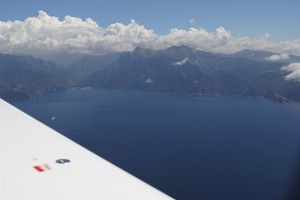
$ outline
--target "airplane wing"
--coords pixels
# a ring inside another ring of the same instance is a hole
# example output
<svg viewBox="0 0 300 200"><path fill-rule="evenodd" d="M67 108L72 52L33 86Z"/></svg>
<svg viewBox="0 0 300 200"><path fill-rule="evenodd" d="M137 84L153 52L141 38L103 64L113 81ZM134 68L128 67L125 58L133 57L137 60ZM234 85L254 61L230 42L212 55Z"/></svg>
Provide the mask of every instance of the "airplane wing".
<svg viewBox="0 0 300 200"><path fill-rule="evenodd" d="M43 124L4 101L0 99L1 164L1 200L53 200L57 199L72 200L129 199L152 199L172 199L172 198L110 163Z"/></svg>

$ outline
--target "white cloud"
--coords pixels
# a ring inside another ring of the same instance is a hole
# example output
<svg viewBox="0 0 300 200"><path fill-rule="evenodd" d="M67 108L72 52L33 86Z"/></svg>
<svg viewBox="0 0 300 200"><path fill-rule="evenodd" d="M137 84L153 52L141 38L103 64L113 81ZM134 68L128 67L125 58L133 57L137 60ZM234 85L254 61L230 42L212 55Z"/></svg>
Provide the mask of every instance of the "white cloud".
<svg viewBox="0 0 300 200"><path fill-rule="evenodd" d="M67 52L70 53L77 53L98 54L117 51L131 51L138 46L143 48L162 49L175 45L186 45L199 50L226 53L231 53L245 49L275 51L284 54L296 54L300 55L300 40L273 42L267 40L272 36L268 33L258 37L232 36L230 32L221 26L214 31L210 32L202 28L192 28L185 30L175 28L165 35L158 35L152 30L147 29L133 20L128 24L116 23L105 28L100 26L94 21L90 19L83 20L79 18L68 16L61 20L54 16L50 16L45 12L39 10L39 15L35 17L30 17L22 21L0 21L0 53L21 53L30 54Z"/></svg>
<svg viewBox="0 0 300 200"><path fill-rule="evenodd" d="M184 65L188 60L188 58L184 58L183 60L175 62L176 63L172 63L173 65L180 66Z"/></svg>
<svg viewBox="0 0 300 200"><path fill-rule="evenodd" d="M290 58L288 54L275 54L273 55L272 55L268 57L264 58L268 61L277 61L286 60Z"/></svg>
<svg viewBox="0 0 300 200"><path fill-rule="evenodd" d="M195 24L196 22L196 20L192 18L190 19L189 20L190 25L191 24Z"/></svg>
<svg viewBox="0 0 300 200"><path fill-rule="evenodd" d="M292 72L291 73L285 76L286 81L287 80L291 80L300 81L300 63L293 63L291 64L290 64L281 68L281 70L288 72Z"/></svg>
<svg viewBox="0 0 300 200"><path fill-rule="evenodd" d="M153 80L149 78L145 80L145 83L151 83L149 84L153 83Z"/></svg>
<svg viewBox="0 0 300 200"><path fill-rule="evenodd" d="M266 33L262 36L266 39L268 39L272 37L271 34L267 33Z"/></svg>

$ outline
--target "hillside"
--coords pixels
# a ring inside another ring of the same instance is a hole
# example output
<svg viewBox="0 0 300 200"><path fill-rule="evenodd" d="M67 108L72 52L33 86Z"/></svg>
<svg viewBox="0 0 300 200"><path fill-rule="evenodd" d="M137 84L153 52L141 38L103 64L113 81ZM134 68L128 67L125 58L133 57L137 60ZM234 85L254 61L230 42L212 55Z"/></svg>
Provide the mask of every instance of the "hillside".
<svg viewBox="0 0 300 200"><path fill-rule="evenodd" d="M68 84L69 84L67 80L68 74L60 68L53 62L47 62L43 60L34 58L30 56L16 56L10 55L0 54L0 97L6 99L21 99L32 98L38 96L43 93L49 92L53 92L62 91L66 89Z"/></svg>
<svg viewBox="0 0 300 200"><path fill-rule="evenodd" d="M226 95L262 96L280 102L288 102L288 100L293 100L300 101L300 81L286 80L284 77L290 72L282 71L281 68L300 58L296 56L289 56L289 60L277 62L263 59L276 53L249 50L245 50L234 54L217 54L195 50L186 46L173 46L163 50L157 50L137 48L132 52L115 53L100 55L88 55L80 57L67 67L62 67L56 63L34 58L30 56L17 56L0 54L0 97L7 99L22 99L35 97L43 93L61 91L73 87L91 87L141 90L189 94L196 95L215 95L219 94Z"/></svg>
<svg viewBox="0 0 300 200"><path fill-rule="evenodd" d="M133 89L164 92L181 93L200 95L214 94L233 95L258 96L263 96L278 101L286 101L285 97L292 100L300 100L300 93L296 93L300 87L300 83L295 81L287 81L283 78L287 74L280 69L284 64L276 62L258 61L241 57L235 57L221 56L213 53L197 51L185 46L175 47L175 46L167 49L158 51L147 49L136 48L134 52L125 52L121 54L117 61L111 64L111 66L104 68L92 74L80 84L83 86L112 88L121 89Z"/></svg>

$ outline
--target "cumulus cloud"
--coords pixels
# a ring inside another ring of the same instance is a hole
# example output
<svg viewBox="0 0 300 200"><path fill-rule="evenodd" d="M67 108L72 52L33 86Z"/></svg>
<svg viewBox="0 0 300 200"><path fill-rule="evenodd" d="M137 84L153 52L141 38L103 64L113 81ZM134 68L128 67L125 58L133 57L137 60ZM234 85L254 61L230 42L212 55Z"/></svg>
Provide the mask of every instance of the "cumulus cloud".
<svg viewBox="0 0 300 200"><path fill-rule="evenodd" d="M281 70L288 72L292 72L285 76L286 81L287 80L291 80L300 81L300 63L294 63L290 64L281 68Z"/></svg>
<svg viewBox="0 0 300 200"><path fill-rule="evenodd" d="M264 58L268 61L277 61L286 60L290 58L288 54L275 54L273 55L272 55L268 57Z"/></svg>
<svg viewBox="0 0 300 200"><path fill-rule="evenodd" d="M180 66L184 65L188 60L188 58L184 58L183 60L175 62L176 63L172 63L173 65Z"/></svg>
<svg viewBox="0 0 300 200"><path fill-rule="evenodd" d="M0 52L9 53L39 53L60 52L83 53L92 53L96 54L117 51L126 51L134 49L137 45L144 46L146 45L142 45L155 36L152 30L148 30L138 24L133 20L127 25L119 23L112 24L106 28L100 27L96 22L89 18L85 20L78 18L67 16L61 21L57 17L49 16L46 12L40 11L38 17L30 17L23 21L16 21L0 22Z"/></svg>
<svg viewBox="0 0 300 200"><path fill-rule="evenodd" d="M22 21L0 21L0 53L22 53L31 54L67 52L72 53L100 54L109 52L122 51L132 51L136 47L159 49L163 49L175 45L186 45L199 50L226 53L231 53L245 49L275 51L284 54L296 54L300 55L300 40L272 42L268 40L271 36L267 33L259 37L233 36L229 31L222 27L217 28L215 31L210 32L202 28L191 28L186 30L174 28L167 35L157 35L154 31L143 26L132 20L128 24L116 23L112 24L107 27L101 27L96 22L89 18L84 20L79 18L68 16L61 20L59 18L49 15L43 11L39 11L39 15L34 17L30 17ZM195 21L191 19L191 22Z"/></svg>

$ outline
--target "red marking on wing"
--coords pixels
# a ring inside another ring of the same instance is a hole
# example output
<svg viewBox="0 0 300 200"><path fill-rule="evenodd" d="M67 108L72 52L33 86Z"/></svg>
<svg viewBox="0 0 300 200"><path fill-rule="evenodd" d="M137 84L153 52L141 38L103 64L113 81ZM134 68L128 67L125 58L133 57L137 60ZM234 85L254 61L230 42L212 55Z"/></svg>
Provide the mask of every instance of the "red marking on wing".
<svg viewBox="0 0 300 200"><path fill-rule="evenodd" d="M39 172L43 172L46 171L51 170L51 169L50 165L46 164L42 164L44 165L39 165L32 167L35 169Z"/></svg>

